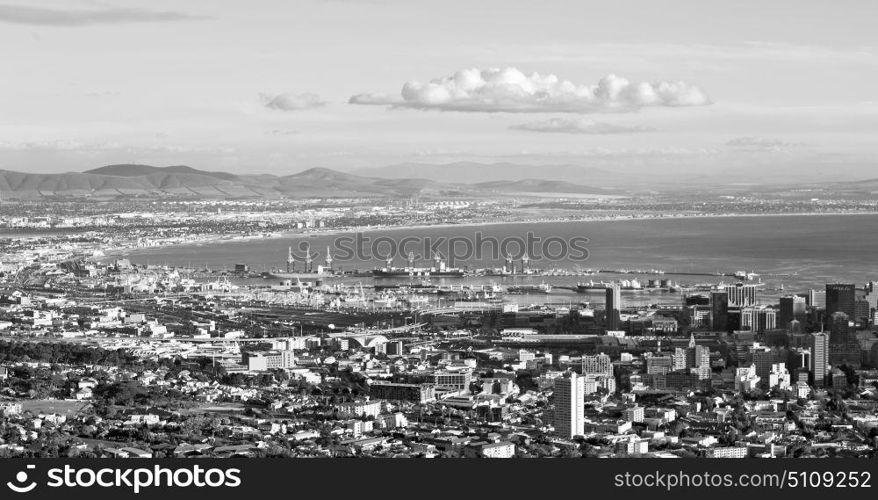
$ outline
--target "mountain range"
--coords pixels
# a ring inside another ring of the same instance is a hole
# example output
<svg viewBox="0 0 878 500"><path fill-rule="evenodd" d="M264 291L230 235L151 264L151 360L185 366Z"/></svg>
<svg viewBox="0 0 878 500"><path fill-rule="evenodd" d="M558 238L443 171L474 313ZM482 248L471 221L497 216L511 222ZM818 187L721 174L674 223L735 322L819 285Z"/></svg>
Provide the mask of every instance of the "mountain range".
<svg viewBox="0 0 878 500"><path fill-rule="evenodd" d="M590 194L614 194L616 191L557 181L533 179L511 180L495 180L472 184L454 182L452 176L443 182L432 179L401 175L393 177L362 175L341 172L325 168L312 168L295 174L283 176L250 174L236 174L200 170L185 166L160 167L135 164L119 164L105 166L87 171L56 174L34 174L0 170L0 195L4 200L79 197L109 199L128 196L147 197L240 198L317 197L398 197L494 194L528 194L551 193Z"/></svg>
<svg viewBox="0 0 878 500"><path fill-rule="evenodd" d="M735 184L699 182L671 175L655 177L627 176L622 172L606 172L602 169L569 165L553 165L537 166L516 164L460 162L442 165L403 164L387 167L363 169L348 173L325 168L312 168L291 175L239 174L201 170L181 165L163 167L135 164L109 165L85 171L54 174L37 174L0 170L0 201L69 198L111 199L125 197L155 198L160 197L182 197L200 199L275 198L384 198L435 197L560 196L625 195L662 192L708 196L734 193L744 191L788 198L849 198L872 199L878 192L878 180L814 182L809 179L778 184L753 182Z"/></svg>

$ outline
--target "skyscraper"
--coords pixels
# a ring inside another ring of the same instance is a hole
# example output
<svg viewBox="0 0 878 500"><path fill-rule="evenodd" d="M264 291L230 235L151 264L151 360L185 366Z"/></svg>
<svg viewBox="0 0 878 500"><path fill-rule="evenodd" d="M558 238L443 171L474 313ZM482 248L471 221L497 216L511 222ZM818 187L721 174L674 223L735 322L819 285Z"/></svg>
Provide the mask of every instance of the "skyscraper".
<svg viewBox="0 0 878 500"><path fill-rule="evenodd" d="M811 289L806 293L800 293L795 295L804 299L807 307L817 307L817 290Z"/></svg>
<svg viewBox="0 0 878 500"><path fill-rule="evenodd" d="M853 318L857 323L868 324L869 319L871 314L871 305L869 301L864 298L858 298L855 302L855 315Z"/></svg>
<svg viewBox="0 0 878 500"><path fill-rule="evenodd" d="M855 284L826 284L826 315L827 319L831 319L836 312L844 312L850 319L855 317Z"/></svg>
<svg viewBox="0 0 878 500"><path fill-rule="evenodd" d="M727 285L723 288L728 295L728 298L729 305L737 307L751 306L757 304L757 299L756 295L757 289L757 285L747 284L739 282L733 285Z"/></svg>
<svg viewBox="0 0 878 500"><path fill-rule="evenodd" d="M673 361L672 370L674 371L685 370L687 367L687 354L686 349L680 348L676 348L672 355Z"/></svg>
<svg viewBox="0 0 878 500"><path fill-rule="evenodd" d="M763 381L767 381L772 368L772 365L775 361L775 357L770 349L763 347L753 351L753 363L756 367L756 372L758 376L764 379Z"/></svg>
<svg viewBox="0 0 878 500"><path fill-rule="evenodd" d="M711 293L711 329L715 331L728 331L728 310L729 302L728 293L724 291L715 291Z"/></svg>
<svg viewBox="0 0 878 500"><path fill-rule="evenodd" d="M827 371L829 348L829 336L825 333L814 333L810 335L811 363L812 381L815 386L824 386Z"/></svg>
<svg viewBox="0 0 878 500"><path fill-rule="evenodd" d="M740 328L744 330L749 330L761 333L767 330L776 328L776 312L773 308L747 306L740 309Z"/></svg>
<svg viewBox="0 0 878 500"><path fill-rule="evenodd" d="M607 288L606 293L605 307L606 313L606 322L607 330L618 330L620 326L621 288L615 283Z"/></svg>
<svg viewBox="0 0 878 500"><path fill-rule="evenodd" d="M780 328L787 329L791 321L796 320L802 322L806 315L807 303L806 298L799 296L787 296L780 298L780 308L778 316L778 325Z"/></svg>
<svg viewBox="0 0 878 500"><path fill-rule="evenodd" d="M710 351L708 347L695 344L694 335L690 337L690 342L686 352L686 368L692 373L696 373L700 381L701 380L709 379L711 376L710 355Z"/></svg>
<svg viewBox="0 0 878 500"><path fill-rule="evenodd" d="M555 402L554 419L555 432L560 436L569 439L575 436L584 434L584 413L585 379L572 372L569 376L556 378L554 385L554 398Z"/></svg>
<svg viewBox="0 0 878 500"><path fill-rule="evenodd" d="M849 325L849 319L847 315L841 312L835 312L829 320L830 329L829 342L829 363L834 367L845 365L859 366L861 361L861 349L855 333Z"/></svg>

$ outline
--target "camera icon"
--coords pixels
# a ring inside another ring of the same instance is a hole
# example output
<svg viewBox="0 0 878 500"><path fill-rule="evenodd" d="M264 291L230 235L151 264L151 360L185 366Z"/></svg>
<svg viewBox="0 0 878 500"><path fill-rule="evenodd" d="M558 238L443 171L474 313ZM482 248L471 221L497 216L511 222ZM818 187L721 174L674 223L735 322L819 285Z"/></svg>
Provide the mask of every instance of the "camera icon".
<svg viewBox="0 0 878 500"><path fill-rule="evenodd" d="M7 487L17 493L26 493L31 491L37 486L37 482L31 481L30 483L26 484L29 479L28 471L24 470L17 473L15 477L15 482L7 482ZM32 470L36 468L32 463L26 466L26 470Z"/></svg>

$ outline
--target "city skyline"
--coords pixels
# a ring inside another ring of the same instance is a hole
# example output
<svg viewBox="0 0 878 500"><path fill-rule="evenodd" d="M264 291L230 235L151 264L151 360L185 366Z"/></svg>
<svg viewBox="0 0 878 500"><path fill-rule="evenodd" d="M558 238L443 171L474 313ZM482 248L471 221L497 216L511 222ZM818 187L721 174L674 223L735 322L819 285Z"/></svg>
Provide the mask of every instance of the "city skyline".
<svg viewBox="0 0 878 500"><path fill-rule="evenodd" d="M264 480L244 470L258 458L354 458L469 459L621 458L611 476L592 466L582 481L645 494L676 488L867 488L878 452L878 296L874 249L878 247L878 30L878 2L853 0L842 6L814 0L707 2L701 0L523 1L256 0L252 2L143 0L0 0L0 145L0 457L13 459L10 490L97 486L100 494L160 487L232 488L258 482L273 489L286 475ZM63 482L49 469L47 487L39 483L41 458L65 459ZM704 459L749 459L746 474ZM116 459L177 459L134 469ZM437 467L420 484L439 484ZM107 460L98 472L88 459Z"/></svg>

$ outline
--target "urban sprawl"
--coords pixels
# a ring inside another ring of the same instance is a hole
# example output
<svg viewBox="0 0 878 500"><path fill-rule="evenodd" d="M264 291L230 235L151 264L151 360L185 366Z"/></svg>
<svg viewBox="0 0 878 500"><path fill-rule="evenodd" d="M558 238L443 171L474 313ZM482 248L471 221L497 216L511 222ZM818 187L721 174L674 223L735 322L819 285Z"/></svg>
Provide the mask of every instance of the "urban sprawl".
<svg viewBox="0 0 878 500"><path fill-rule="evenodd" d="M328 251L320 263L286 257L286 267L259 275L243 263L226 270L131 263L124 251L197 238L211 241L232 234L263 237L274 231L446 222L472 209L502 218L509 208L504 204L373 207L303 206L287 218L269 215L270 203L253 212L233 203L200 205L213 216L185 215L155 204L153 211L121 214L114 210L66 216L60 203L54 215L33 215L37 208L23 205L3 223L11 231L0 246L0 455L11 457L628 457L873 457L878 443L878 343L874 283L829 283L819 290L786 290L770 297L752 273L732 273L732 283L688 288L665 278L582 282L569 291L583 297L567 305L506 300L513 296L548 294L554 277L521 260L501 259L495 268L463 271L447 267L440 256L426 264L390 262L356 274L357 283L334 265ZM501 279L508 275L537 276L539 285L447 284L460 274ZM675 297L672 304L644 304L631 298L656 289ZM596 308L585 298L596 293L602 299Z"/></svg>

